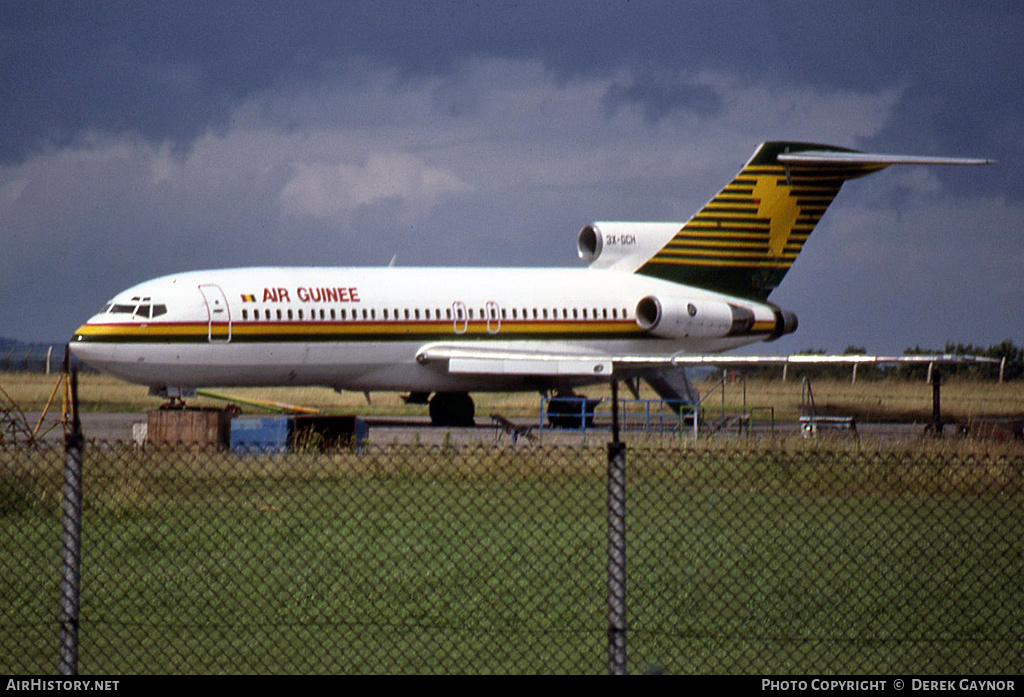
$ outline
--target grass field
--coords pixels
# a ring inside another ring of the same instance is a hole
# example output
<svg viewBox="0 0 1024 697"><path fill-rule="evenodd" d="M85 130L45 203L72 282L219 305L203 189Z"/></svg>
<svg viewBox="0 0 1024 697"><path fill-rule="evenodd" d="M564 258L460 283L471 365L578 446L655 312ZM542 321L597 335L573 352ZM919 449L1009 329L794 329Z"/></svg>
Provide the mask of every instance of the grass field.
<svg viewBox="0 0 1024 697"><path fill-rule="evenodd" d="M83 673L184 672L605 672L605 456L602 448L371 448L365 452L249 458L190 450L93 449L86 462L81 669ZM1024 463L1020 455L926 451L893 446L871 451L782 443L764 447L632 448L628 452L630 668L658 665L668 672L821 673L1019 673L1024 645L1024 542ZM60 453L0 448L0 672L51 672L55 663Z"/></svg>
<svg viewBox="0 0 1024 697"><path fill-rule="evenodd" d="M82 673L479 672L604 672L606 659L605 454L601 448L506 445L498 447L370 446L365 452L253 457L198 451L93 447L86 462L81 659ZM680 442L629 437L629 653L632 672L656 665L671 673L1019 673L1024 652L1024 541L1024 455L1018 442L782 438ZM0 445L0 673L49 673L55 665L60 529L61 451ZM922 382L822 380L812 383L818 410L872 420L926 421L931 416L931 387ZM1024 414L1024 385L953 379L942 387L945 419ZM338 394L328 389L223 390L228 393L366 415L427 413L424 406L406 406L397 395ZM772 406L778 420L795 420L800 411L800 381L734 381L708 396L708 404ZM159 405L144 389L93 373L79 378L82 410L143 412ZM10 372L0 375L0 385L26 412L42 408L57 378ZM477 413L535 419L539 400L534 394L476 394ZM593 388L586 394L605 398L608 388Z"/></svg>

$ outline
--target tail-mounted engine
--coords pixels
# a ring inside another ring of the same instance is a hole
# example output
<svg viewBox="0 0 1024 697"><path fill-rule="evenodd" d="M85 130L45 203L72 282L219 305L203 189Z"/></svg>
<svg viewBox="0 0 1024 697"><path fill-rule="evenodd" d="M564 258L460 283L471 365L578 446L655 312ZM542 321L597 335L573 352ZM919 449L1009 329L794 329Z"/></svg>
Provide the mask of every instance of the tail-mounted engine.
<svg viewBox="0 0 1024 697"><path fill-rule="evenodd" d="M643 298L637 304L635 315L637 326L655 336L670 338L720 338L758 334L768 335L773 339L796 330L797 322L795 314L766 305L759 306L752 310L723 300L703 299L687 300L671 297L659 297L651 295Z"/></svg>
<svg viewBox="0 0 1024 697"><path fill-rule="evenodd" d="M718 338L748 334L753 327L755 319L754 312L723 301L709 300L682 300L675 298L659 298L655 296L646 296L638 302L635 315L638 326L656 336L671 338Z"/></svg>
<svg viewBox="0 0 1024 697"><path fill-rule="evenodd" d="M682 223L604 222L598 222L585 226L579 233L577 239L578 256L596 269L614 269L630 272L636 271L667 244L682 227Z"/></svg>
<svg viewBox="0 0 1024 697"><path fill-rule="evenodd" d="M781 310L776 308L774 311L775 317L775 328L769 340L773 340L796 331L798 324L797 316L792 311Z"/></svg>

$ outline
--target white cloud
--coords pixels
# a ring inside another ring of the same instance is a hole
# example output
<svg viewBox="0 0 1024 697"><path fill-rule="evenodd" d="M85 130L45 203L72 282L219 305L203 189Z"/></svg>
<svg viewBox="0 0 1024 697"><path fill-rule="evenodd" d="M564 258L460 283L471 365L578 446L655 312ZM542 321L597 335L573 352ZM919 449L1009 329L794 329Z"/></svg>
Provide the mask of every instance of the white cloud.
<svg viewBox="0 0 1024 697"><path fill-rule="evenodd" d="M23 178L18 178L7 180L0 180L0 203L5 203L10 204L16 202L21 196L28 184L28 180Z"/></svg>
<svg viewBox="0 0 1024 697"><path fill-rule="evenodd" d="M353 211L358 207L397 198L410 213L423 214L439 199L447 195L469 191L471 187L450 171L440 167L429 166L417 157L401 153L387 153L371 155L364 165L307 163L295 164L294 172L281 192L280 199L285 210L290 213L325 218Z"/></svg>
<svg viewBox="0 0 1024 697"><path fill-rule="evenodd" d="M829 144L854 146L857 141L875 136L890 122L905 89L898 87L883 88L877 91L857 91L842 88L828 93L815 88L776 83L746 83L737 77L718 73L710 73L704 78L712 84L722 85L725 96L725 121L718 124L722 130L748 132L753 128L760 129L766 139L822 141Z"/></svg>

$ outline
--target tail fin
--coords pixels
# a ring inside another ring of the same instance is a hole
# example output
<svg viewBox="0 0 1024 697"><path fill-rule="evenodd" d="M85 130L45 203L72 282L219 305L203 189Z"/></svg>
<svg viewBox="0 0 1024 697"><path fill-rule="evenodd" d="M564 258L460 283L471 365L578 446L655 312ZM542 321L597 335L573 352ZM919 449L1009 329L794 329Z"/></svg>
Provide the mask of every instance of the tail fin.
<svg viewBox="0 0 1024 697"><path fill-rule="evenodd" d="M684 225L665 246L638 269L639 273L743 297L764 300L779 285L816 225L846 180L868 175L892 164L988 164L987 160L882 155L868 154L834 146L791 142L767 142L760 145L750 160L729 184Z"/></svg>

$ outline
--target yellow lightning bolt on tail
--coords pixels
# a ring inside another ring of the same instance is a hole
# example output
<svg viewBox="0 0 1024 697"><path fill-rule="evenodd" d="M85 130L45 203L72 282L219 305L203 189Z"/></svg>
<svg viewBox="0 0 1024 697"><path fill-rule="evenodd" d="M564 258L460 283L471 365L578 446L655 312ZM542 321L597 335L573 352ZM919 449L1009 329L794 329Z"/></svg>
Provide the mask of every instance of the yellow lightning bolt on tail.
<svg viewBox="0 0 1024 697"><path fill-rule="evenodd" d="M789 194L790 188L785 185L778 185L776 176L764 175L758 177L752 196L760 201L757 213L757 217L766 217L770 219L769 247L769 254L773 257L777 258L781 256L800 212L799 207L796 202Z"/></svg>

